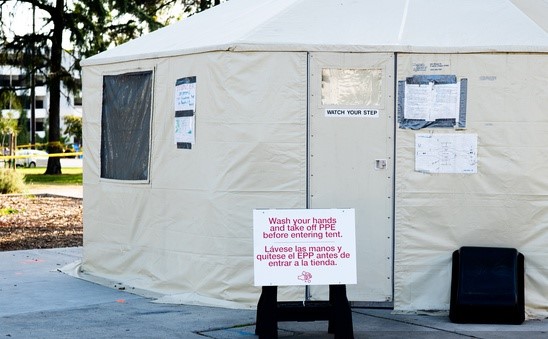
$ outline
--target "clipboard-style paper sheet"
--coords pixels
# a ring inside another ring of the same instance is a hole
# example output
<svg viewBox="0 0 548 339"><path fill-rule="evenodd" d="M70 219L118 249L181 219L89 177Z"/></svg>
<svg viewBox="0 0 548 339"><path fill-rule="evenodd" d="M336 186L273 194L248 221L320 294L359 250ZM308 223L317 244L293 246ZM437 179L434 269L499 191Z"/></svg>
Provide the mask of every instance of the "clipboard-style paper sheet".
<svg viewBox="0 0 548 339"><path fill-rule="evenodd" d="M458 123L459 117L460 95L460 82L453 84L435 84L432 82L428 84L405 84L404 118L429 121L434 121L437 119L455 119Z"/></svg>
<svg viewBox="0 0 548 339"><path fill-rule="evenodd" d="M416 134L415 139L415 171L430 173L477 173L477 134Z"/></svg>

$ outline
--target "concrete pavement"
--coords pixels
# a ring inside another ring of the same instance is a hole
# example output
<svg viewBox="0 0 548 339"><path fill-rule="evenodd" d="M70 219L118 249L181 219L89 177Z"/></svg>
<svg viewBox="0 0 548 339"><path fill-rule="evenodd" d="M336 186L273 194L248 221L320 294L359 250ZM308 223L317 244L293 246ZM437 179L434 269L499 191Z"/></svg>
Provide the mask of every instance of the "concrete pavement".
<svg viewBox="0 0 548 339"><path fill-rule="evenodd" d="M61 268L81 259L82 247L70 248L0 252L0 338L254 338L255 311L156 303L150 299L121 290L115 286L104 286L76 278L61 272ZM396 315L386 309L353 308L353 324L356 338L529 338L548 338L548 320L530 320L521 325L476 325L451 323L446 316ZM327 334L327 322L279 322L279 338L334 338Z"/></svg>
<svg viewBox="0 0 548 339"><path fill-rule="evenodd" d="M214 338L254 338L256 311L155 303L153 299L142 297L118 286L103 286L65 274L60 269L68 267L81 259L82 247L70 248L0 252L0 338ZM548 320L529 320L521 325L498 325L452 324L446 315L435 316L427 315L398 315L387 309L353 308L353 323L355 338L548 338ZM327 321L311 322L280 322L279 327L279 338L334 338L327 333ZM82 186L61 186L51 187L43 186L29 189L32 194L50 194L82 198Z"/></svg>
<svg viewBox="0 0 548 339"><path fill-rule="evenodd" d="M256 311L155 303L152 299L136 295L118 286L104 286L70 276L60 271L81 259L82 247L70 248L0 252L0 338L221 338L254 338ZM446 315L437 316L393 314L392 310L382 309L353 308L353 323L355 338L548 338L548 320L529 320L521 325L490 325L452 324ZM279 322L279 338L334 338L327 333L327 322ZM29 189L32 194L50 194L82 198L82 186L42 186Z"/></svg>

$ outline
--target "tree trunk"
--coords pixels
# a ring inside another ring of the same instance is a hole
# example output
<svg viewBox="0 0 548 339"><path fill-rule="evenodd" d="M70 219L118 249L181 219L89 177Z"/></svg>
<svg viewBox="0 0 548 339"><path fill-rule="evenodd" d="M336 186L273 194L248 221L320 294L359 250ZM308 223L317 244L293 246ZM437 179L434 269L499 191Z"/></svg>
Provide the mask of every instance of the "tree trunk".
<svg viewBox="0 0 548 339"><path fill-rule="evenodd" d="M207 9L208 9L209 5L209 0L201 0L200 3L199 13L200 12L201 12Z"/></svg>
<svg viewBox="0 0 548 339"><path fill-rule="evenodd" d="M64 9L64 0L56 0L56 11L52 15L54 25L52 39L50 77L49 90L50 94L49 107L49 130L48 145L47 149L48 153L61 153L63 149L60 142L60 99L62 59L62 44L64 25L63 17ZM49 157L47 168L45 174L61 174L61 166L59 157Z"/></svg>

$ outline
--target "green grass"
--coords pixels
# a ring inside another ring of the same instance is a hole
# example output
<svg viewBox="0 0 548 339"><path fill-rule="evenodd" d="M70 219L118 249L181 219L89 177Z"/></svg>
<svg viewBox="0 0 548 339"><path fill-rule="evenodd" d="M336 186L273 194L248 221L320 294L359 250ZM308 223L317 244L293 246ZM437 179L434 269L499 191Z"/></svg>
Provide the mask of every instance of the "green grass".
<svg viewBox="0 0 548 339"><path fill-rule="evenodd" d="M41 185L82 185L82 168L61 168L62 175L44 175L46 168L17 168L17 171L23 174L25 177L24 179L26 184Z"/></svg>

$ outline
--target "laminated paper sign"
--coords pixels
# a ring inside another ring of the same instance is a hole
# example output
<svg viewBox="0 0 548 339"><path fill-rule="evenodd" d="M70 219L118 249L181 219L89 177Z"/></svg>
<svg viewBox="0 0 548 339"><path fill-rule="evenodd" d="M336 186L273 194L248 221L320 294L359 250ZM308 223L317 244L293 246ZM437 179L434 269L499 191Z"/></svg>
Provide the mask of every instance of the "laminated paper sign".
<svg viewBox="0 0 548 339"><path fill-rule="evenodd" d="M175 111L187 111L194 112L196 103L196 77L185 77L177 80L175 90Z"/></svg>
<svg viewBox="0 0 548 339"><path fill-rule="evenodd" d="M181 117L175 117L175 143L186 143L193 144L195 140L194 135L194 116L185 116Z"/></svg>
<svg viewBox="0 0 548 339"><path fill-rule="evenodd" d="M366 109L368 108L354 109L335 108L333 109L325 109L325 117L356 117L375 118L379 118L380 114L378 109Z"/></svg>
<svg viewBox="0 0 548 339"><path fill-rule="evenodd" d="M190 149L195 142L195 121L196 99L196 76L188 77L177 79L175 87L174 104L175 111L174 130L174 140L177 145L177 148Z"/></svg>
<svg viewBox="0 0 548 339"><path fill-rule="evenodd" d="M255 286L263 286L353 284L357 284L355 232L355 209L266 209L253 211L254 243L254 280Z"/></svg>

